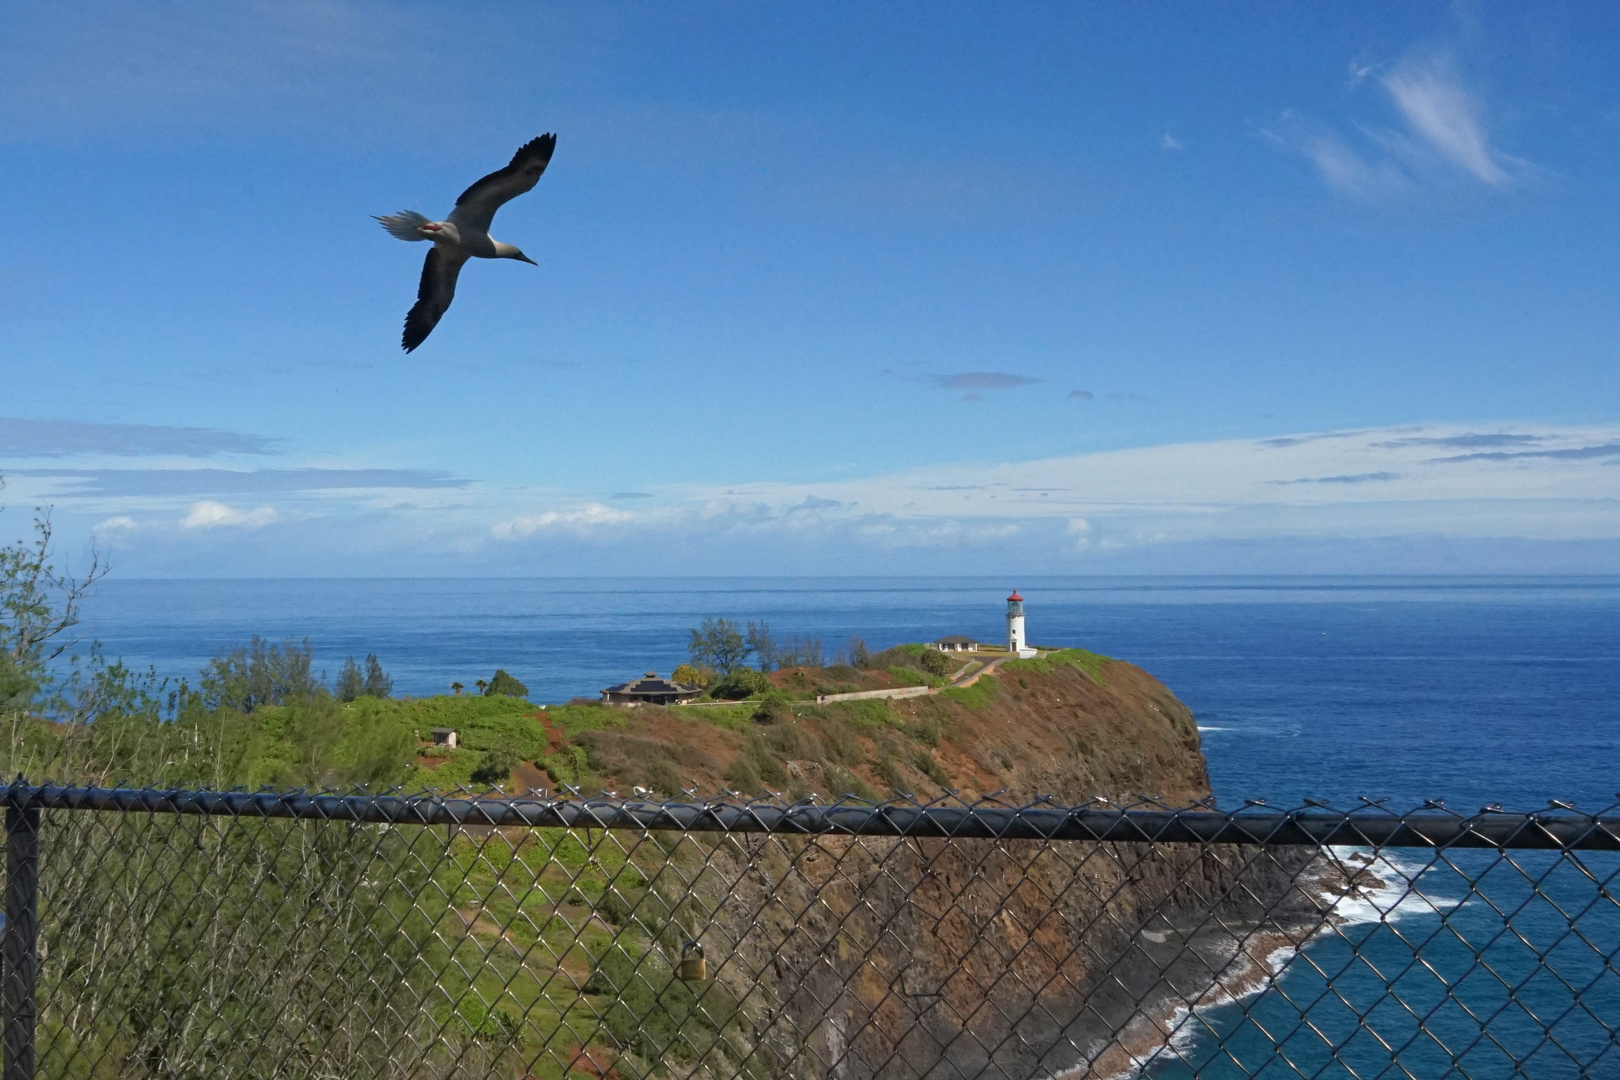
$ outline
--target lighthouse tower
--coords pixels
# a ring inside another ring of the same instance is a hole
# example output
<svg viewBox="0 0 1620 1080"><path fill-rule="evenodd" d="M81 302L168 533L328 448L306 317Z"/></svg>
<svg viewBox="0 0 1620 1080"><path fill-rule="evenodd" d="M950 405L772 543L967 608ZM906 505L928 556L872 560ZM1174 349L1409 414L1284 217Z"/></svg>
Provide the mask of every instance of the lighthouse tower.
<svg viewBox="0 0 1620 1080"><path fill-rule="evenodd" d="M1036 651L1028 647L1025 629L1025 616L1022 597L1015 590L1008 598L1007 618L1008 632L1008 651L1022 658L1028 658L1036 655Z"/></svg>

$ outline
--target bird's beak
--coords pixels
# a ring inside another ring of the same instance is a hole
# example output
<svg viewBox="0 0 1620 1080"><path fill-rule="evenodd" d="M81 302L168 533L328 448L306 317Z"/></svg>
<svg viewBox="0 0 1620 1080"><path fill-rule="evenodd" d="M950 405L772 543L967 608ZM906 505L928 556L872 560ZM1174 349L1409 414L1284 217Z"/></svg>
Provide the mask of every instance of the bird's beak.
<svg viewBox="0 0 1620 1080"><path fill-rule="evenodd" d="M520 260L532 265L539 266L535 261L520 253L517 257Z"/></svg>

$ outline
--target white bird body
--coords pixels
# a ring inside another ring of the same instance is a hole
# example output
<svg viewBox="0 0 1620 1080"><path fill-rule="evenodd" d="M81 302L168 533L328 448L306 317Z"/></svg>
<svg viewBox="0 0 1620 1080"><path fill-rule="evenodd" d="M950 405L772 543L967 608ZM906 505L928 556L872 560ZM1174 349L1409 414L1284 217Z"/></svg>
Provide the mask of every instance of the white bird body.
<svg viewBox="0 0 1620 1080"><path fill-rule="evenodd" d="M555 135L548 134L530 141L519 149L508 166L477 181L458 198L455 208L444 221L433 221L414 211L375 217L390 234L404 241L430 240L434 244L424 263L417 301L407 316L401 346L410 353L429 335L452 302L459 273L469 258L507 258L538 265L515 246L490 238L489 231L495 212L509 200L532 189L550 161L555 145Z"/></svg>

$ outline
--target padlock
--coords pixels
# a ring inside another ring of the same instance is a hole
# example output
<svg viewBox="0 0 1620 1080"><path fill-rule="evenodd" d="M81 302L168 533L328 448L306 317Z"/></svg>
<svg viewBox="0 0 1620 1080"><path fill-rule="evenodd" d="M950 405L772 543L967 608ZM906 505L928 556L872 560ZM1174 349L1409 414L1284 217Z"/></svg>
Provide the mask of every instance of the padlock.
<svg viewBox="0 0 1620 1080"><path fill-rule="evenodd" d="M683 945L679 965L679 978L684 981L705 981L707 977L707 967L702 946L694 941L688 941Z"/></svg>

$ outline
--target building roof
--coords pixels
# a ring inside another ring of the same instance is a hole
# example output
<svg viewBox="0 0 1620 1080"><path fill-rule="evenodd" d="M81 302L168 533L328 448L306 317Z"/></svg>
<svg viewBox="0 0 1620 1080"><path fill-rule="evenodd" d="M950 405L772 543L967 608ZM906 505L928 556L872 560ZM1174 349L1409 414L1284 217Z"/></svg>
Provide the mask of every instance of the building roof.
<svg viewBox="0 0 1620 1080"><path fill-rule="evenodd" d="M944 636L934 640L941 644L977 644L977 639L966 635L956 634Z"/></svg>
<svg viewBox="0 0 1620 1080"><path fill-rule="evenodd" d="M454 734L457 729L444 727L431 728L431 734Z"/></svg>
<svg viewBox="0 0 1620 1080"><path fill-rule="evenodd" d="M1024 599L1019 595L1015 589L1012 594L1008 598L1009 601L1016 601L1020 602Z"/></svg>
<svg viewBox="0 0 1620 1080"><path fill-rule="evenodd" d="M701 691L699 687L679 683L660 677L656 672L650 672L639 678L606 688L601 693L657 695L682 694L695 694Z"/></svg>

